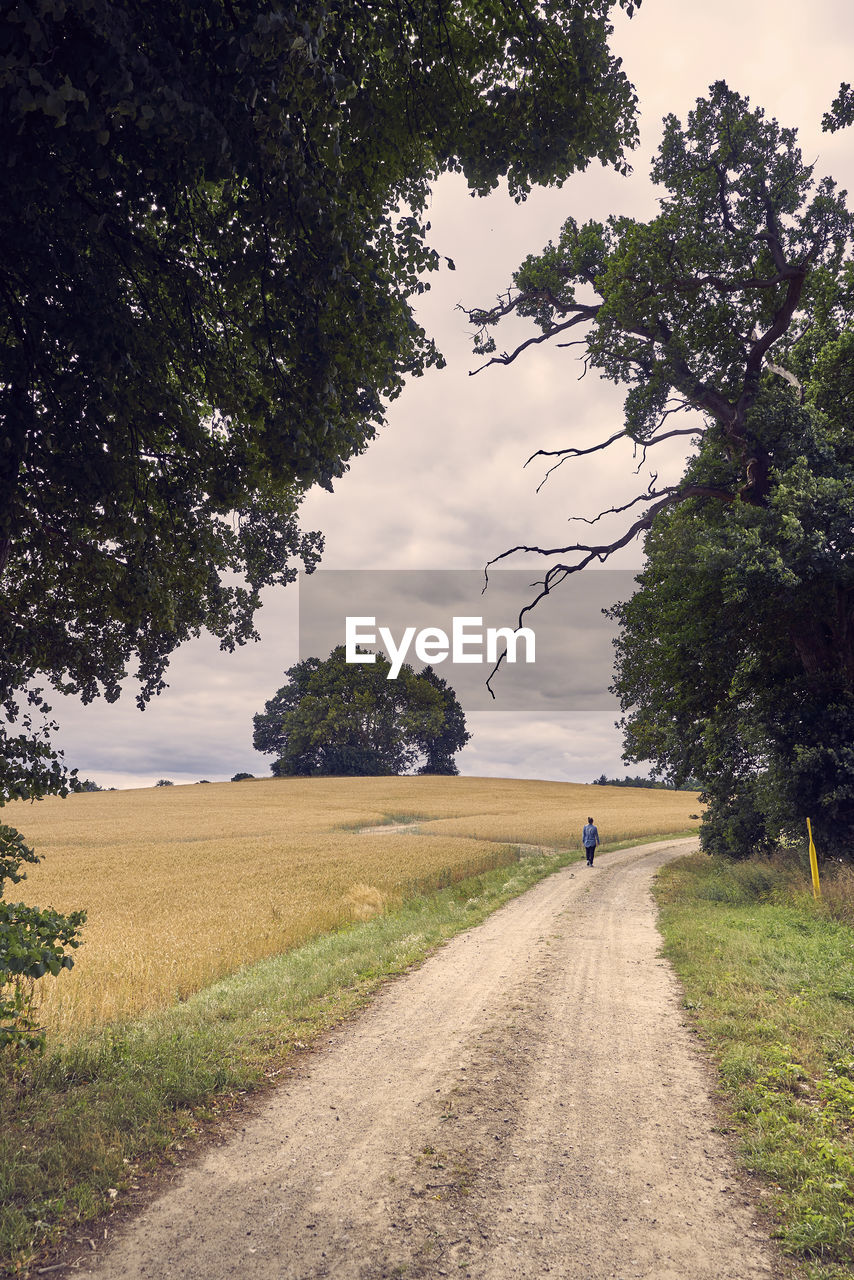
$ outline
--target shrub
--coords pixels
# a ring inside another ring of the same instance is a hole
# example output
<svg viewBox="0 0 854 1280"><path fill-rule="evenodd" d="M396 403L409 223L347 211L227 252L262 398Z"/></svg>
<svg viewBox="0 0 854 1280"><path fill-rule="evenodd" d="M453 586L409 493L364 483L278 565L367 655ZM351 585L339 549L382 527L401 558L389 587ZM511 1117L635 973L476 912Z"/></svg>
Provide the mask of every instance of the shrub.
<svg viewBox="0 0 854 1280"><path fill-rule="evenodd" d="M85 911L76 911L66 917L54 911L0 900L0 1049L42 1049L45 1034L35 1021L35 981L49 973L57 976L62 968L71 968L74 962L65 947L75 948L80 945L79 932L86 918ZM36 864L39 860L14 828L0 824L0 899L6 879L15 885L27 877L21 866L25 863Z"/></svg>

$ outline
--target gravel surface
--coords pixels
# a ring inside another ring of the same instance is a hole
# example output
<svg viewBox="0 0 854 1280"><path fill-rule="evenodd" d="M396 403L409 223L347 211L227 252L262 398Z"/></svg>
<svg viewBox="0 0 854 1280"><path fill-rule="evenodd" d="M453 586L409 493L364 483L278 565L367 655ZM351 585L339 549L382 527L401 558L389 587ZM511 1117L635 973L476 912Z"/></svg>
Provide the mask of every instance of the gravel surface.
<svg viewBox="0 0 854 1280"><path fill-rule="evenodd" d="M677 840L597 856L593 869L577 863L544 881L438 952L421 967L386 986L368 1010L334 1032L225 1144L210 1148L181 1172L173 1185L121 1230L104 1252L79 1259L72 1273L107 1280L321 1280L377 1280L467 1275L475 1280L606 1280L749 1280L780 1275L780 1262L757 1221L755 1207L736 1173L710 1097L711 1076L681 1015L679 986L660 952L649 882L659 865L695 846L694 840Z"/></svg>

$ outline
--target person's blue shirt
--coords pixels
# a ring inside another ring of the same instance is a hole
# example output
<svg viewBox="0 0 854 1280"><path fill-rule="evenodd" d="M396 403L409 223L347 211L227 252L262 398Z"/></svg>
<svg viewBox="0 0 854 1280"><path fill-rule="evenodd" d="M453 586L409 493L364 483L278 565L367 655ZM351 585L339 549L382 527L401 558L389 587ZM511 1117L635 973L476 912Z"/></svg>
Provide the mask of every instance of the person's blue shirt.
<svg viewBox="0 0 854 1280"><path fill-rule="evenodd" d="M584 824L582 842L585 847L596 846L600 842L599 837L598 830L595 824Z"/></svg>

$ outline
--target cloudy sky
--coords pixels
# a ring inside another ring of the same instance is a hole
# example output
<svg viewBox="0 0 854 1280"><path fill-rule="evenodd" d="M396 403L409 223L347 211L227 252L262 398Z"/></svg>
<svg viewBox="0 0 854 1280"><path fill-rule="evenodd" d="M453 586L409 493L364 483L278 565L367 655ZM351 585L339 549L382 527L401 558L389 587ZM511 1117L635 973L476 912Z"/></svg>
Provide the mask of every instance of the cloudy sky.
<svg viewBox="0 0 854 1280"><path fill-rule="evenodd" d="M536 494L544 468L522 465L534 450L593 444L621 426L622 393L590 376L579 382L580 367L571 352L535 347L515 364L469 376L475 366L466 321L456 305L489 305L524 257L557 235L564 218L603 218L613 211L645 219L656 213L656 193L647 176L666 112L683 118L713 80L722 78L782 123L797 126L805 158L854 192L854 130L824 136L819 125L842 81L854 79L854 13L849 0L715 0L646 0L631 22L618 11L613 44L640 96L641 141L626 179L596 165L556 190L538 191L519 206L503 192L473 201L456 175L437 183L430 213L433 246L457 265L435 277L418 314L447 357L447 368L414 381L389 410L387 427L331 494L312 492L303 509L303 525L324 531L324 570L479 570L488 559L519 542L558 546L569 539L568 516L594 514L638 492L630 446L567 464ZM169 689L141 714L130 693L112 706L54 699L67 761L104 786L147 786L163 776L177 782L226 779L238 770L267 774L269 761L252 750L252 716L282 683L282 672L298 657L298 591L268 592L259 620L261 642L228 656L208 637L187 645L172 660ZM598 664L593 701L583 706L574 694L545 714L541 698L523 715L517 705L468 713L473 739L460 758L461 773L589 781L602 772L623 774L615 704L609 704L607 663ZM668 455L659 451L653 462L662 480L680 473L679 441ZM580 640L571 632L565 648L568 667L581 661ZM641 567L638 547L612 562L623 571ZM590 593L581 595L568 611L590 609ZM501 347L513 344L514 331L498 332ZM617 599L627 578L614 574Z"/></svg>

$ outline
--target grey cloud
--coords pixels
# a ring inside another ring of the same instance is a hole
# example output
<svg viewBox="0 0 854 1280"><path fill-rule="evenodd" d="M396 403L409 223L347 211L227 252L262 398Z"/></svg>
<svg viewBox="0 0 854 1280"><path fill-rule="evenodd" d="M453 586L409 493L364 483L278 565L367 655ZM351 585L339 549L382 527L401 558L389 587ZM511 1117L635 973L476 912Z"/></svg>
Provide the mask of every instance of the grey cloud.
<svg viewBox="0 0 854 1280"><path fill-rule="evenodd" d="M520 723L519 717L477 713L470 717L470 725L475 730L473 740L460 755L459 762L461 774L472 776L510 776L560 781L590 782L604 772L609 777L625 775L626 768L621 759L621 736L612 719L603 713L566 715L561 720L553 719ZM632 773L641 771L633 766Z"/></svg>

